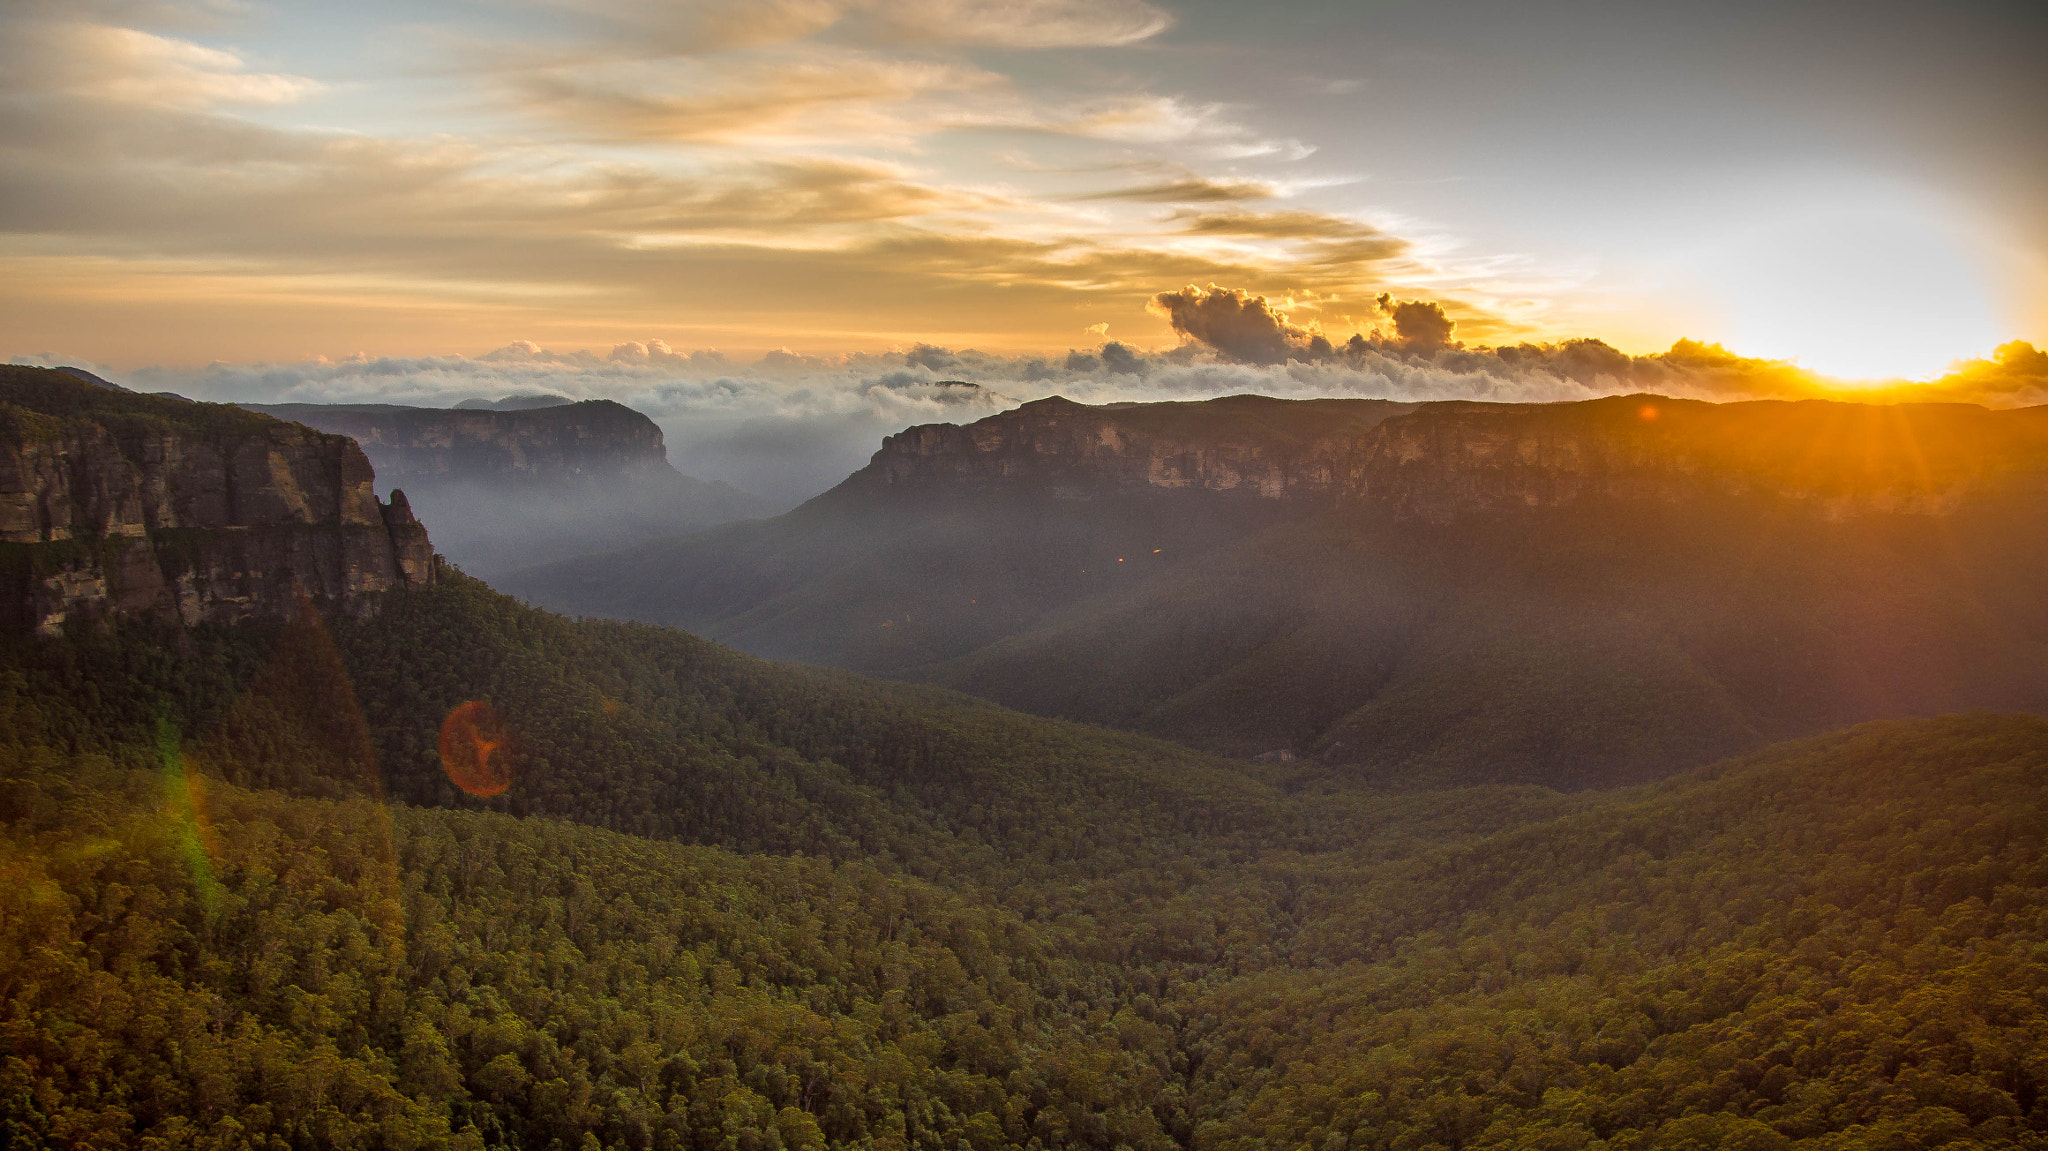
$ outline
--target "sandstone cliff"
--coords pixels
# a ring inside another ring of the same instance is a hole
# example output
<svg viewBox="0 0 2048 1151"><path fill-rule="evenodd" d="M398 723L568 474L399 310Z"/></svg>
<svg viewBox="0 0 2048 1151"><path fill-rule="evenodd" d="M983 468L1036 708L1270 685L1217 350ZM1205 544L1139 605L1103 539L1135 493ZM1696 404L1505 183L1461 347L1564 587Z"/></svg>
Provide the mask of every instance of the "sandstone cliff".
<svg viewBox="0 0 2048 1151"><path fill-rule="evenodd" d="M546 481L569 477L610 475L642 469L669 470L661 430L646 415L611 400L594 400L529 410L441 409L391 405L251 404L242 407L356 439L386 483L402 485L465 479L519 479Z"/></svg>
<svg viewBox="0 0 2048 1151"><path fill-rule="evenodd" d="M53 632L72 620L118 615L156 616L192 624L285 615L305 596L343 611L366 611L382 592L432 582L433 548L401 491L386 504L376 499L370 462L351 440L229 407L111 391L52 370L0 367L0 628Z"/></svg>
<svg viewBox="0 0 2048 1151"><path fill-rule="evenodd" d="M249 409L351 437L362 446L382 483L402 485L423 517L436 525L436 541L444 556L474 574L496 579L526 566L581 554L613 550L726 522L769 514L782 509L736 488L683 476L667 460L661 429L644 414L610 400L595 400L529 409L440 409L377 405L243 405Z"/></svg>
<svg viewBox="0 0 2048 1151"><path fill-rule="evenodd" d="M1652 396L1618 397L1574 404L1397 403L1375 400L1285 400L1246 396L1204 402L1086 406L1057 398L1037 401L966 426L922 425L888 438L868 468L848 480L841 497L884 490L974 491L995 488L1031 489L1065 500L1158 492L1210 491L1274 501L1361 502L1385 506L1404 516L1440 522L1473 511L1558 505L1588 499L1675 501L1707 495L1765 496L1804 502L1830 518L1870 511L1938 513L2001 482L2048 472L2048 417L2042 409L1991 411L1965 404L1863 405L1823 402L1714 404Z"/></svg>
<svg viewBox="0 0 2048 1151"><path fill-rule="evenodd" d="M1155 491L1227 492L1269 499L1327 498L1348 491L1354 466L1379 424L1417 406L1381 400L1278 400L1256 396L1242 396L1197 403L1083 405L1055 396L967 425L922 425L887 438L869 467L847 480L847 489L908 488L970 490L994 487L1031 487L1057 498L1080 499Z"/></svg>

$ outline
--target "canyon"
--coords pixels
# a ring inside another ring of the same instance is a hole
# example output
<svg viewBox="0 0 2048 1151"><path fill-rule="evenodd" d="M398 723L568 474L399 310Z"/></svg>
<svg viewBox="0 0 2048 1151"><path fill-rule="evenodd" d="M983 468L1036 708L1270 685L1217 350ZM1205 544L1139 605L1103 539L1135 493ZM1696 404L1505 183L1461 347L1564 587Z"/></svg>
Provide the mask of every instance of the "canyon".
<svg viewBox="0 0 2048 1151"><path fill-rule="evenodd" d="M1031 712L1124 727L1239 757L1281 752L1388 782L1529 782L1576 787L1638 780L1786 738L1875 717L1973 708L2048 709L2048 588L2027 574L2048 567L2048 414L1947 404L1705 403L1645 395L1546 405L1240 397L1197 402L1090 406L1048 398L966 426L917 426L887 440L867 467L790 514L519 573L508 588L553 609L681 626L758 654L947 685Z"/></svg>
<svg viewBox="0 0 2048 1151"><path fill-rule="evenodd" d="M375 468L380 485L403 487L421 518L433 524L442 555L473 574L492 577L535 564L616 548L782 510L780 506L726 484L687 477L670 464L660 428L644 414L612 400L590 400L526 408L423 408L383 404L249 404L242 407L355 439Z"/></svg>

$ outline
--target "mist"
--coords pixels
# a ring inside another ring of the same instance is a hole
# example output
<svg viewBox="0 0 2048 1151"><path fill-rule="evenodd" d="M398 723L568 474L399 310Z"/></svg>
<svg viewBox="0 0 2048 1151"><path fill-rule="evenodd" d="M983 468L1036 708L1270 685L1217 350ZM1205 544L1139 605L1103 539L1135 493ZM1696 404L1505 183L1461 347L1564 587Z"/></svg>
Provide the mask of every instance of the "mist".
<svg viewBox="0 0 2048 1151"><path fill-rule="evenodd" d="M1711 400L1826 396L1965 401L2009 408L2048 402L2048 355L2022 343L2007 344L1991 359L1962 361L1938 380L1853 391L1789 362L1744 357L1714 345L1682 340L1667 352L1633 357L1593 338L1489 347L1463 345L1440 309L1423 301L1380 300L1388 328L1337 342L1288 321L1261 298L1213 287L1161 295L1180 299L1181 345L1152 351L1109 340L1055 355L1010 355L921 344L893 352L811 355L777 350L751 364L737 364L711 348L677 352L658 340L620 345L606 352L551 350L524 340L479 356L377 357L118 371L89 363L79 365L139 391L170 391L196 399L261 403L388 403L437 408L537 395L615 399L651 416L663 430L670 463L686 476L733 485L772 510L785 510L831 487L866 463L885 437L917 424L970 422L1051 394L1086 403L1198 400L1248 392L1286 398L1343 397L1514 402L1559 402L1646 391ZM79 362L47 353L14 361L47 365Z"/></svg>

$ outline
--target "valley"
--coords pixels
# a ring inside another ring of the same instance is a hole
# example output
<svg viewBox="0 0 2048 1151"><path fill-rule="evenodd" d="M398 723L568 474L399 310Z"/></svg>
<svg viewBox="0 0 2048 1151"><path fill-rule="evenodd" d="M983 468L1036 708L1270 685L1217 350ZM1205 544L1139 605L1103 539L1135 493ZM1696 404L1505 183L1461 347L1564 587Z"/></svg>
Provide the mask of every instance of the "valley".
<svg viewBox="0 0 2048 1151"><path fill-rule="evenodd" d="M916 462L873 471L791 515L650 545L612 587L663 588L653 557L683 555L730 611L781 637L908 588L888 635L820 628L819 649L900 657L930 683L771 661L659 623L569 618L525 604L446 564L331 580L325 562L370 528L400 538L348 441L234 409L113 393L30 368L0 378L0 462L0 495L19 517L5 551L15 603L73 588L64 616L9 616L0 662L0 1120L10 1145L683 1151L1217 1149L2038 1147L2048 1133L2048 724L2035 697L2033 432L1919 429L1923 459L1902 480L1883 458L1831 491L1782 470L1768 492L1726 492L1727 474L1756 475L1752 432L1645 458L1676 494L1631 503L1611 478L1596 498L1440 512L1449 480L1412 475L1396 510L1338 500L1339 455L1413 408L1269 424L1229 463L1134 474L1228 478L1083 500L1060 452L1018 449L1053 491L918 492ZM473 701L499 717L504 790L474 795L450 767L445 724ZM926 626L912 577L988 591L997 622L956 606ZM1314 490L1299 500L1248 493L1273 443ZM182 610L182 588L236 588L233 609ZM1002 691L1033 692L1034 711L1105 709L1085 722L1002 707ZM298 539L279 562L249 563L243 539ZM304 493L297 518L261 519L283 489ZM1079 578L1104 558L1127 561L1108 590ZM329 502L309 480L321 466L350 479ZM100 513L132 492L160 494L138 514ZM1171 558L1135 573L1137 535ZM216 460L237 498L205 502Z"/></svg>
<svg viewBox="0 0 2048 1151"><path fill-rule="evenodd" d="M435 539L445 556L466 570L487 578L521 568L779 511L773 502L729 486L685 476L669 463L660 429L643 414L609 400L531 404L551 397L508 397L503 405L442 409L370 404L243 404L246 409L355 439L373 465L383 489L401 488L436 529Z"/></svg>
<svg viewBox="0 0 2048 1151"><path fill-rule="evenodd" d="M680 626L760 654L957 687L1027 711L1125 727L1236 757L1278 752L1331 764L1378 783L1530 782L1566 788L1637 781L1782 739L1889 715L2048 708L2048 585L2030 575L2048 566L2048 424L2039 408L1992 412L1960 405L1710 404L1631 396L1562 406L1236 398L1197 403L1087 407L1050 399L964 427L917 428L891 439L866 470L788 515L516 573L500 583L545 607Z"/></svg>

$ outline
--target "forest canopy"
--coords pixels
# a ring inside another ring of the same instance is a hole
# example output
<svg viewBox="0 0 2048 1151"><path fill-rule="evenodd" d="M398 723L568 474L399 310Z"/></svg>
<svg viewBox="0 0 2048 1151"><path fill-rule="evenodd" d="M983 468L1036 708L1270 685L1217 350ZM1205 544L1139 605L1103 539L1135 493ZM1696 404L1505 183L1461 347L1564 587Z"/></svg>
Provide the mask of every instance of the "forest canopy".
<svg viewBox="0 0 2048 1151"><path fill-rule="evenodd" d="M1629 790L1563 795L1532 787L1379 792L1295 764L1247 765L1124 734L1020 716L958 695L764 663L663 628L562 620L455 577L368 618L155 634L144 624L7 647L1 673L0 1116L9 1146L763 1149L816 1148L1595 1148L2044 1146L2048 1073L2048 722L1983 715L1865 725ZM513 757L508 791L477 799L447 781L435 741L447 710L485 699L505 721Z"/></svg>

